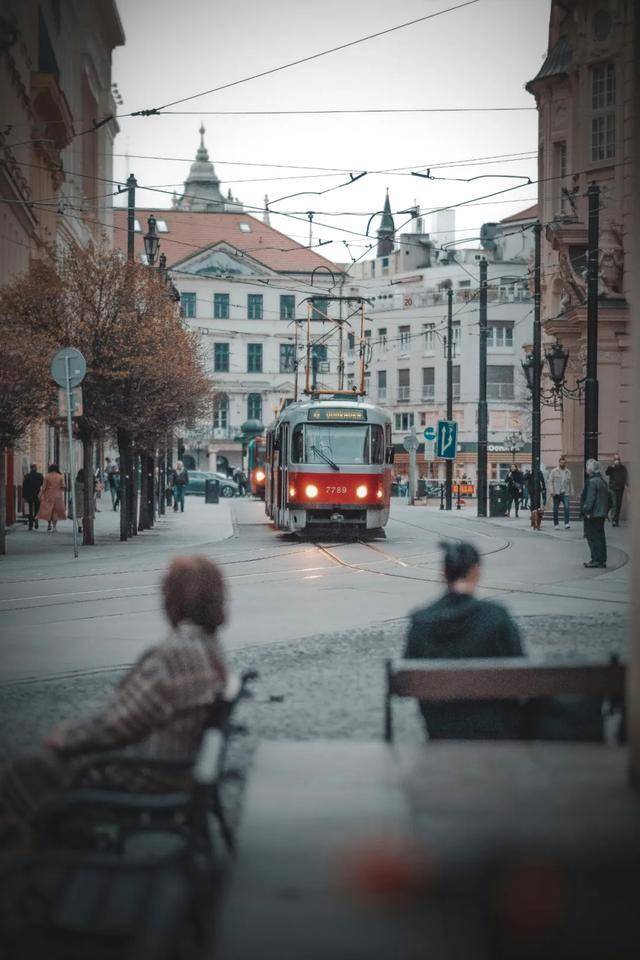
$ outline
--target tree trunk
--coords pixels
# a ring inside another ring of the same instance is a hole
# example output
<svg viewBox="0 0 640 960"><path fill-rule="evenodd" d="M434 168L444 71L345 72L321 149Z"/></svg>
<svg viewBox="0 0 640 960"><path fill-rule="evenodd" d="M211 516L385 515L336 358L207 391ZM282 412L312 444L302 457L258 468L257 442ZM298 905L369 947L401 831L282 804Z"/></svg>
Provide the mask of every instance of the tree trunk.
<svg viewBox="0 0 640 960"><path fill-rule="evenodd" d="M128 513L129 493L129 485L128 481L129 472L130 436L125 430L118 430L117 436L120 462L119 481L120 515L120 540L125 542L128 538L129 530L129 517Z"/></svg>
<svg viewBox="0 0 640 960"><path fill-rule="evenodd" d="M0 555L6 555L6 448L5 446L0 446Z"/></svg>
<svg viewBox="0 0 640 960"><path fill-rule="evenodd" d="M92 459L93 451L93 441L90 439L83 439L83 466L85 482L84 483L84 501L81 506L82 512L83 545L95 545L94 530L94 507L95 503L94 488L94 479ZM80 505L77 505L79 509L80 513Z"/></svg>
<svg viewBox="0 0 640 960"><path fill-rule="evenodd" d="M166 445L160 448L158 460L158 476L157 480L158 488L158 516L164 516L166 511L165 500L166 472Z"/></svg>
<svg viewBox="0 0 640 960"><path fill-rule="evenodd" d="M150 528L148 513L148 485L147 464L148 458L145 451L141 451L139 455L140 467L140 491L138 515L138 531L143 531Z"/></svg>
<svg viewBox="0 0 640 960"><path fill-rule="evenodd" d="M129 509L128 513L129 531L129 536L137 536L138 530L137 515L138 493L138 481L137 472L138 458L136 450L131 445L130 449L129 490Z"/></svg>
<svg viewBox="0 0 640 960"><path fill-rule="evenodd" d="M156 479L156 460L154 451L147 456L147 493L148 513L149 525L152 529L155 523Z"/></svg>

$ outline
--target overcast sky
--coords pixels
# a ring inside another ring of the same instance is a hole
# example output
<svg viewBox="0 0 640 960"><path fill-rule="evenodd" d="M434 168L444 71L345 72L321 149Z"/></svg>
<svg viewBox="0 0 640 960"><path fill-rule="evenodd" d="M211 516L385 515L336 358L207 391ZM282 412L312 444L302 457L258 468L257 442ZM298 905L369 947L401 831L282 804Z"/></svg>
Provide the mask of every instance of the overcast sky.
<svg viewBox="0 0 640 960"><path fill-rule="evenodd" d="M115 178L134 171L139 183L179 190L198 147L200 120L206 125L206 143L225 192L228 187L249 207L262 207L265 192L275 208L298 215L300 220L272 215L271 224L304 243L308 236L307 210L315 210L314 240L336 240L320 252L335 260L349 260L342 241L346 239L355 258L365 252L367 216L380 209L388 186L394 212L419 203L425 211L513 186L517 180L489 178L467 183L423 180L409 174L432 165L509 154L528 154L530 158L432 170L433 175L468 178L482 173L536 176L537 114L534 110L519 112L378 114L295 116L211 116L208 111L477 107L534 107L534 99L523 88L540 67L546 50L550 0L481 0L471 5L310 62L169 108L190 114L121 119L115 146ZM115 51L113 77L124 99L121 113L156 107L455 5L462 0L324 0L320 3L303 0L117 0L126 35L126 46ZM536 201L536 186L526 185L502 197L458 209L456 219L459 236L476 236L482 222L501 219ZM277 198L302 190L321 190L344 182L344 173L330 174L317 167L369 174L356 183L321 196L305 195L276 203ZM138 206L169 207L171 196L139 190ZM315 168L290 170L267 164ZM403 172L378 172L401 167ZM325 224L355 233L342 233Z"/></svg>

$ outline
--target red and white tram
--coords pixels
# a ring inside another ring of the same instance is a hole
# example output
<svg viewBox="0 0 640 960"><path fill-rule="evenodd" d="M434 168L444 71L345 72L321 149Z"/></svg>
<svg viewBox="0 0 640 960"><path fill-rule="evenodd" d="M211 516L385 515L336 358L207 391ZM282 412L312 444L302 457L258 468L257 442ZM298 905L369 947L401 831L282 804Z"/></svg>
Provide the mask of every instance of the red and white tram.
<svg viewBox="0 0 640 960"><path fill-rule="evenodd" d="M348 531L354 535L381 530L386 525L389 514L393 452L391 440L391 418L388 412L352 393L308 397L285 406L266 433L266 512L278 529L303 533Z"/></svg>

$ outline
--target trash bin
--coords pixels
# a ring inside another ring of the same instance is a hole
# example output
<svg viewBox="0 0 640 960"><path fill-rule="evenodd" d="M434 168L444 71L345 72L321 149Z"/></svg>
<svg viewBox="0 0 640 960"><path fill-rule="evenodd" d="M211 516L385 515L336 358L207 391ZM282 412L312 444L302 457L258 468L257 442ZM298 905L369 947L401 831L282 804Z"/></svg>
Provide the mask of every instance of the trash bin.
<svg viewBox="0 0 640 960"><path fill-rule="evenodd" d="M425 477L419 477L417 485L417 496L420 500L427 497L427 482Z"/></svg>
<svg viewBox="0 0 640 960"><path fill-rule="evenodd" d="M205 503L210 504L217 504L219 500L220 485L217 479L206 478L205 483Z"/></svg>
<svg viewBox="0 0 640 960"><path fill-rule="evenodd" d="M490 517L505 517L507 514L508 496L507 489L507 484L502 482L491 483L489 489L489 513Z"/></svg>

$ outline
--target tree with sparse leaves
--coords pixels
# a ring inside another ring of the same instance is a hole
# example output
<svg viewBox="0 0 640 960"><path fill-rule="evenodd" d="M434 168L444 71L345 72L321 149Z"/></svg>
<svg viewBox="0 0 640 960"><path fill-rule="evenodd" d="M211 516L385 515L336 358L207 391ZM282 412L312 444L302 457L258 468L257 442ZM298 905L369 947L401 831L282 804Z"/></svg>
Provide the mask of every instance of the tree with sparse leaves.
<svg viewBox="0 0 640 960"><path fill-rule="evenodd" d="M76 420L77 435L83 441L85 478L92 477L93 443L106 436L117 437L121 462L121 539L136 531L134 479L137 453L152 459L159 442L175 425L193 420L211 407L212 388L200 358L196 336L187 329L158 273L140 264L125 262L120 254L103 244L71 249L33 264L28 273L10 282L0 293L0 315L12 318L21 335L44 344L45 367L39 372L39 388L49 382L48 364L54 351L62 346L74 346L84 354L88 368L83 385L83 415ZM93 493L90 482L85 482L84 543L93 543L90 498Z"/></svg>

